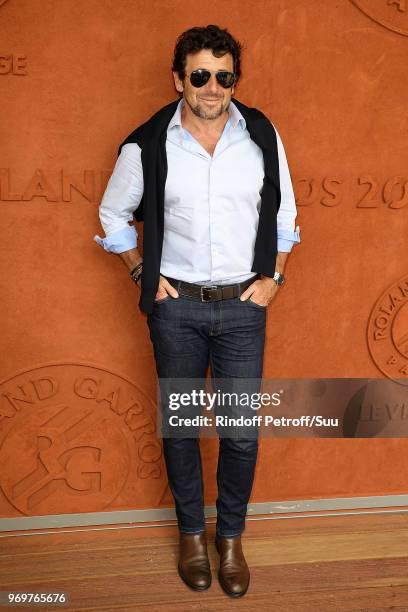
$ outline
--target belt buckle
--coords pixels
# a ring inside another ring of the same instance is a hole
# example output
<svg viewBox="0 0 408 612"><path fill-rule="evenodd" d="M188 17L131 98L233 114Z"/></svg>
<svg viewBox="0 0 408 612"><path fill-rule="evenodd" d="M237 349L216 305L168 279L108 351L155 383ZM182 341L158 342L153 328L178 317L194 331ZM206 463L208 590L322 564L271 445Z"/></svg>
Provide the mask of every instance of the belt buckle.
<svg viewBox="0 0 408 612"><path fill-rule="evenodd" d="M210 302L211 300L211 296L209 296L209 299L203 299L205 298L204 293L204 291L210 291L214 289L217 289L217 285L214 285L210 286L201 286L200 293L201 301L204 302Z"/></svg>

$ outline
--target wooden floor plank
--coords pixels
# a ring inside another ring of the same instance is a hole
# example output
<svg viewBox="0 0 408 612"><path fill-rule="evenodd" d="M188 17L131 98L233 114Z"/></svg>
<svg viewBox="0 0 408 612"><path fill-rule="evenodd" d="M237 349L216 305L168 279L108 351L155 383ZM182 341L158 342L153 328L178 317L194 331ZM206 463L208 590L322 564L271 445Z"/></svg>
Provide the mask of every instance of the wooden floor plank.
<svg viewBox="0 0 408 612"><path fill-rule="evenodd" d="M396 610L408 612L408 517L390 514L269 521L248 521L242 544L251 570L251 586L245 598L232 600L223 593L217 581L218 556L214 547L214 524L208 527L210 560L213 573L213 584L208 591L201 593L193 592L179 578L177 572L178 536L176 527L69 531L0 538L0 590L68 591L72 599L68 610L83 611L167 610L180 612L192 610L224 611L232 605L243 610L273 610L285 612L325 612L345 610L366 611Z"/></svg>

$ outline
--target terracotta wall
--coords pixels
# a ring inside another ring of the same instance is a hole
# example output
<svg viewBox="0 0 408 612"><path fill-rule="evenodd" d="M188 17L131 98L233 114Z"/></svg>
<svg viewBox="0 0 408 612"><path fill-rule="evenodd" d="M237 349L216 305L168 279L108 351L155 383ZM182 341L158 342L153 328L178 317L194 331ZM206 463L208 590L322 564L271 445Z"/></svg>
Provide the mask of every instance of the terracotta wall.
<svg viewBox="0 0 408 612"><path fill-rule="evenodd" d="M153 356L145 318L138 309L138 296L119 257L106 253L92 239L101 232L97 207L115 160L118 143L153 111L175 98L169 65L176 35L190 26L216 23L227 28L245 44L242 78L235 97L262 109L275 123L284 141L297 197L302 243L293 250L287 268L287 283L269 309L264 377L408 377L407 315L408 257L407 95L408 9L405 2L382 0L227 0L199 3L188 0L3 0L0 4L0 85L2 93L0 168L2 223L0 255L2 267L2 345L0 417L0 513L7 516L167 506L172 503L166 481L160 445L154 433L155 378ZM406 491L405 440L267 440L263 439L252 501L381 494ZM215 501L216 440L203 440L207 504Z"/></svg>

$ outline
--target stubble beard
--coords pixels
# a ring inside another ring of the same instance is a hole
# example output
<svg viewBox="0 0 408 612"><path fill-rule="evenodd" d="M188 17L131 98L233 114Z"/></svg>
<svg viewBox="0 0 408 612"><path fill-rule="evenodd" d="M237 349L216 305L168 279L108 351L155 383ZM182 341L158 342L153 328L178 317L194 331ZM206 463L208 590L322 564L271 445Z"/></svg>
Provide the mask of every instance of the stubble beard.
<svg viewBox="0 0 408 612"><path fill-rule="evenodd" d="M220 105L213 109L208 111L205 110L199 101L195 106L191 104L189 100L186 97L186 101L192 111L196 116L206 120L214 120L221 116L228 108L229 104L228 102L224 107L222 98L220 101Z"/></svg>

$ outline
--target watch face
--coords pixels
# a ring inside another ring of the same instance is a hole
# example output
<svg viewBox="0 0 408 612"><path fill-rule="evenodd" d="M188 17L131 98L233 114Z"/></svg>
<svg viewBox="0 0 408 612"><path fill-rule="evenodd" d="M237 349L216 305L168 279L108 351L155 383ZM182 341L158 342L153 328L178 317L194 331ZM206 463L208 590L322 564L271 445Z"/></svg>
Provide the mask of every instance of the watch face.
<svg viewBox="0 0 408 612"><path fill-rule="evenodd" d="M284 277L283 274L277 273L276 273L274 277L274 279L277 285L283 285L284 281Z"/></svg>

